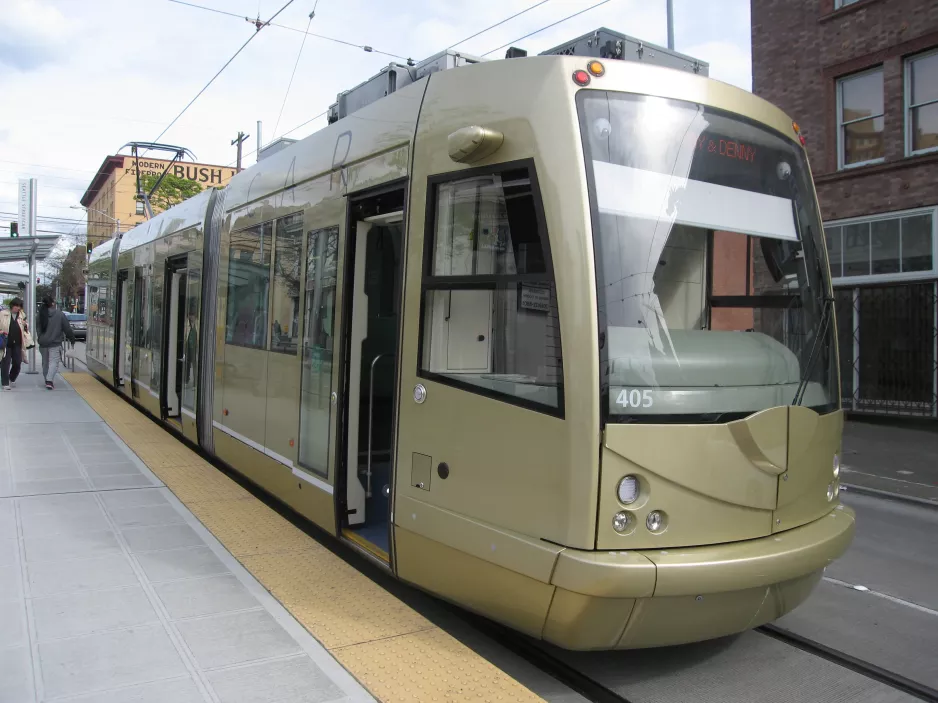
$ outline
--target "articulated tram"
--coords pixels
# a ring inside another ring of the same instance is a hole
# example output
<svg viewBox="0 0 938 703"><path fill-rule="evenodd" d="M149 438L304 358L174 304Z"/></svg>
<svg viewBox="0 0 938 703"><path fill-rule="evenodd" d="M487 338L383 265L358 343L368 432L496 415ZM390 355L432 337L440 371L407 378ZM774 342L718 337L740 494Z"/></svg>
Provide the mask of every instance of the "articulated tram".
<svg viewBox="0 0 938 703"><path fill-rule="evenodd" d="M622 649L690 642L739 632L777 618L801 603L853 538L854 516L838 499L842 424L831 283L819 211L799 128L778 109L745 91L705 77L699 63L603 30L549 55L482 61L448 51L415 67L394 65L338 99L326 128L259 161L222 187L205 191L92 251L89 280L88 365L98 377L162 423L405 581L524 632L570 649Z"/></svg>

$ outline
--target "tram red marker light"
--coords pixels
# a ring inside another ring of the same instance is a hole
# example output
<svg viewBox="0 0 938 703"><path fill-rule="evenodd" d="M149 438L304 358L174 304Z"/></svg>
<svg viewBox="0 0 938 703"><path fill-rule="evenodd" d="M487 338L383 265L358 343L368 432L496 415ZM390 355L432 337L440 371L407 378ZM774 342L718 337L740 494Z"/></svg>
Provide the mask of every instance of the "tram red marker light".
<svg viewBox="0 0 938 703"><path fill-rule="evenodd" d="M223 408L223 415L226 416L230 413L226 407L224 410Z"/></svg>
<svg viewBox="0 0 938 703"><path fill-rule="evenodd" d="M806 144L806 140L804 136L800 134L799 135L800 144L801 142L802 146L805 146Z"/></svg>
<svg viewBox="0 0 938 703"><path fill-rule="evenodd" d="M582 70L578 70L573 73L573 78L574 82L581 86L587 86L590 82L590 75L586 71Z"/></svg>
<svg viewBox="0 0 938 703"><path fill-rule="evenodd" d="M289 446L292 447L294 446L294 441L295 440L291 439L289 441Z"/></svg>
<svg viewBox="0 0 938 703"><path fill-rule="evenodd" d="M598 61L591 61L587 67L589 72L593 75L598 77L604 75L604 67L602 63Z"/></svg>

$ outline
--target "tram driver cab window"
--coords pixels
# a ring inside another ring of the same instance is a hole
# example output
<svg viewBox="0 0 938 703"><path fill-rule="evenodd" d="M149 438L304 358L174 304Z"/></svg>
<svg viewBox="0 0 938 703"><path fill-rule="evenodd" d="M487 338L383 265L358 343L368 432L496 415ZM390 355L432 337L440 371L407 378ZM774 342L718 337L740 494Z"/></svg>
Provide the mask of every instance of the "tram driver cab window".
<svg viewBox="0 0 938 703"><path fill-rule="evenodd" d="M428 223L423 286L424 294L420 370L422 376L510 402L556 414L562 413L562 367L557 301L546 229L533 168L511 164L497 171L431 183L432 217Z"/></svg>

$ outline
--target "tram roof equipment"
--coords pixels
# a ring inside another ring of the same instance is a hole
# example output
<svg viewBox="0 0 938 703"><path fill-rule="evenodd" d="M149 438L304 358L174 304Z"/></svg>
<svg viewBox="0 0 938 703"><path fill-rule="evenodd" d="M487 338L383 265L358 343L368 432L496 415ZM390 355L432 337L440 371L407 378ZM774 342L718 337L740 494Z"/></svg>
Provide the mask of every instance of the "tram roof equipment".
<svg viewBox="0 0 938 703"><path fill-rule="evenodd" d="M709 63L603 27L540 53L540 55L572 55L615 60L636 61L708 76ZM331 124L392 93L435 72L457 68L489 60L484 58L449 49L413 65L392 62L377 74L355 87L338 94L336 102L328 108L328 123ZM521 58L527 54L513 46L506 54L506 58Z"/></svg>

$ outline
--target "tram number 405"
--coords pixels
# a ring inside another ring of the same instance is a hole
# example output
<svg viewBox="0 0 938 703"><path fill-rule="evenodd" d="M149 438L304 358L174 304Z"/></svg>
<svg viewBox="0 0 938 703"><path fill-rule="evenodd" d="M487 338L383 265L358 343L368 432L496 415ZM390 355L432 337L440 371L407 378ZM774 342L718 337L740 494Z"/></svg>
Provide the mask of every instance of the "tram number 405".
<svg viewBox="0 0 938 703"><path fill-rule="evenodd" d="M630 408L649 408L653 406L653 399L651 390L647 389L643 390L635 389L622 389L619 393L615 401L616 404L622 407Z"/></svg>

